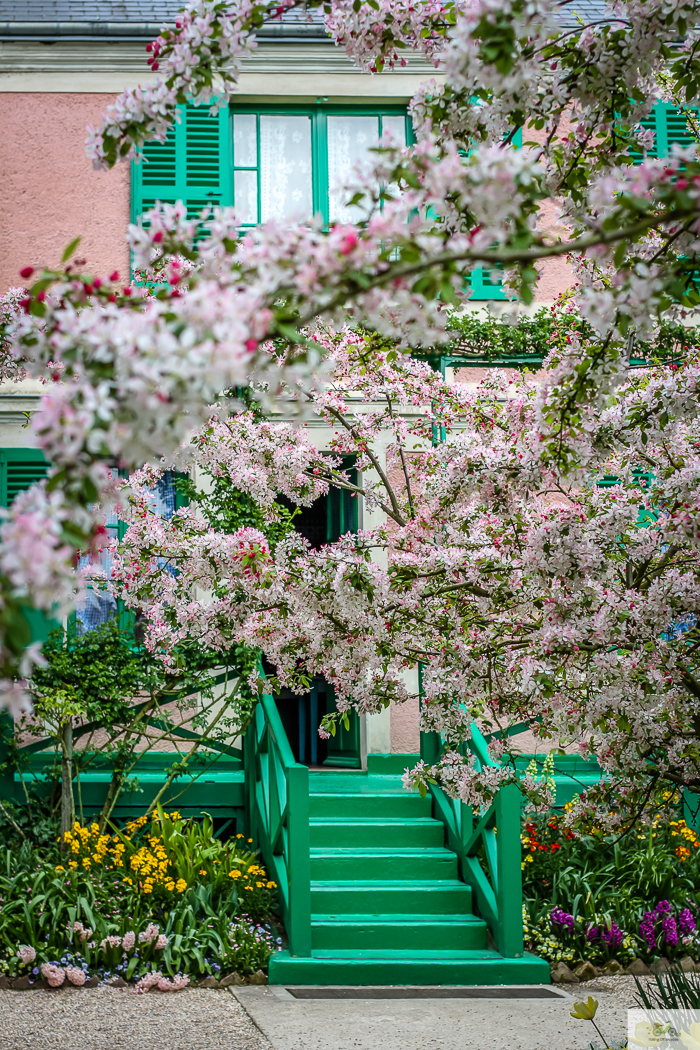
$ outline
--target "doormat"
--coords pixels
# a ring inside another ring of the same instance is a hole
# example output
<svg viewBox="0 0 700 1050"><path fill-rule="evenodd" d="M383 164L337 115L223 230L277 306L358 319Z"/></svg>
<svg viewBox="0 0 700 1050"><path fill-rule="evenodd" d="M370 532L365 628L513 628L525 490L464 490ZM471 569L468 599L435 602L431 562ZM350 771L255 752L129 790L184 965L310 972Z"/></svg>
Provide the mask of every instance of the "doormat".
<svg viewBox="0 0 700 1050"><path fill-rule="evenodd" d="M296 999L366 999L370 1000L403 999L541 999L562 998L562 993L548 986L491 986L487 987L471 986L319 986L285 986L286 990Z"/></svg>

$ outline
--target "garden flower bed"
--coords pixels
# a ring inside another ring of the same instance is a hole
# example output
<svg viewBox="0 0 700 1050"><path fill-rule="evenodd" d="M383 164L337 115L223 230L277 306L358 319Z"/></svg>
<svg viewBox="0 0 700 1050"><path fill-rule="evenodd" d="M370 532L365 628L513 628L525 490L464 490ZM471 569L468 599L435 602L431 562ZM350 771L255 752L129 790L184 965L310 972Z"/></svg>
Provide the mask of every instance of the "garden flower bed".
<svg viewBox="0 0 700 1050"><path fill-rule="evenodd" d="M226 844L214 837L211 819L185 821L176 813L157 812L149 820L142 816L122 829L103 834L96 823L85 827L77 823L54 848L16 854L8 849L0 879L0 984L27 989L40 981L51 987L93 985L101 981L131 984L137 992L178 990L191 982L226 983L262 982L270 956L282 943L271 916L274 908L276 883L269 879L241 834Z"/></svg>
<svg viewBox="0 0 700 1050"><path fill-rule="evenodd" d="M605 834L593 827L589 834L577 838L567 829L561 815L553 814L531 818L523 828L523 917L526 948L546 958L554 967L564 964L572 971L586 963L609 972L660 972L671 966L692 970L700 964L700 839L684 820L655 818L648 826L635 829L624 836Z"/></svg>

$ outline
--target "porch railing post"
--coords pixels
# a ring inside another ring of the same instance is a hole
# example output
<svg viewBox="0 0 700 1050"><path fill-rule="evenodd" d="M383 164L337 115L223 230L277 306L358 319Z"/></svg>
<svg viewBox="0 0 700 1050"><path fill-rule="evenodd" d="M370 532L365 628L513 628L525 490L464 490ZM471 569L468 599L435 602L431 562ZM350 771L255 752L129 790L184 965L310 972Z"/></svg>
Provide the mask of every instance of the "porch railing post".
<svg viewBox="0 0 700 1050"><path fill-rule="evenodd" d="M521 816L521 794L517 786L511 783L501 787L496 797L496 826L498 933L496 941L498 951L505 957L516 958L523 956L522 883L520 826Z"/></svg>
<svg viewBox="0 0 700 1050"><path fill-rule="evenodd" d="M287 928L290 954L294 956L310 957L311 953L310 849L309 818L309 772L306 766L295 764L288 769L288 834L289 920Z"/></svg>
<svg viewBox="0 0 700 1050"><path fill-rule="evenodd" d="M245 833L247 838L251 838L255 846L259 846L255 814L256 768L256 720L257 708L246 730L243 741L245 796Z"/></svg>

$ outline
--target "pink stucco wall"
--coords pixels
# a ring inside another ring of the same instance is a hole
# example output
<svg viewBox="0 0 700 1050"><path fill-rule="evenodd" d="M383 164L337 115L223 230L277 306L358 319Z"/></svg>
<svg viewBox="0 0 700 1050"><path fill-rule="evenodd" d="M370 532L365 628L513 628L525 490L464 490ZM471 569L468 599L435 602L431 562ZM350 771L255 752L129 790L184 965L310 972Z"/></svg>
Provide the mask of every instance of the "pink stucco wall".
<svg viewBox="0 0 700 1050"><path fill-rule="evenodd" d="M126 276L130 267L125 238L129 218L130 184L129 164L121 164L114 172L95 172L84 153L85 125L98 123L107 105L114 101L112 94L0 93L0 292L21 282L17 272L26 265L58 265L64 247L79 234L83 239L78 253L87 260L85 270L101 275L116 269Z"/></svg>

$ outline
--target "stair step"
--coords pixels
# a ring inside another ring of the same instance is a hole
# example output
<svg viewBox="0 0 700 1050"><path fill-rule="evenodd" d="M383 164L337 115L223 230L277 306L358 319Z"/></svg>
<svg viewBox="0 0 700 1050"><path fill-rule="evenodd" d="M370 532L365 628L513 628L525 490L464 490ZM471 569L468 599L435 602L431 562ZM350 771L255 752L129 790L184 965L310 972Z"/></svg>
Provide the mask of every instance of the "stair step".
<svg viewBox="0 0 700 1050"><path fill-rule="evenodd" d="M312 847L411 847L438 848L444 846L445 837L443 822L430 818L421 817L417 819L403 818L380 819L374 818L345 818L312 818L310 822L310 841Z"/></svg>
<svg viewBox="0 0 700 1050"><path fill-rule="evenodd" d="M418 880L346 881L311 881L311 905L314 913L332 914L337 915L358 913L380 915L401 914L409 912L427 915L460 914L469 915L472 909L472 897L471 888L457 879L425 881Z"/></svg>
<svg viewBox="0 0 700 1050"><path fill-rule="evenodd" d="M458 874L456 853L444 848L413 849L396 847L391 849L369 848L314 848L310 850L311 878L315 880L361 879L382 881L386 879L456 879Z"/></svg>
<svg viewBox="0 0 700 1050"><path fill-rule="evenodd" d="M417 794L391 792L353 793L320 792L309 796L310 816L314 818L335 818L370 817L377 819L386 818L429 818L431 814L431 800L427 797L423 799Z"/></svg>
<svg viewBox="0 0 700 1050"><path fill-rule="evenodd" d="M313 950L310 957L291 957L288 951L278 951L270 959L269 980L271 984L356 985L445 985L550 984L550 966L544 959L527 954L520 958L504 958L494 951L422 951L413 949L396 951L378 950L319 950Z"/></svg>
<svg viewBox="0 0 700 1050"><path fill-rule="evenodd" d="M312 918L312 945L314 949L384 949L443 950L482 950L487 948L486 923L472 915L452 915L426 916L422 914L369 915L347 914L342 916L314 914Z"/></svg>
<svg viewBox="0 0 700 1050"><path fill-rule="evenodd" d="M363 771L351 773L340 773L336 771L310 771L309 776L309 794L346 794L385 793L399 795L409 795L413 794L420 797L417 791L410 791L404 788L400 775L380 775Z"/></svg>

